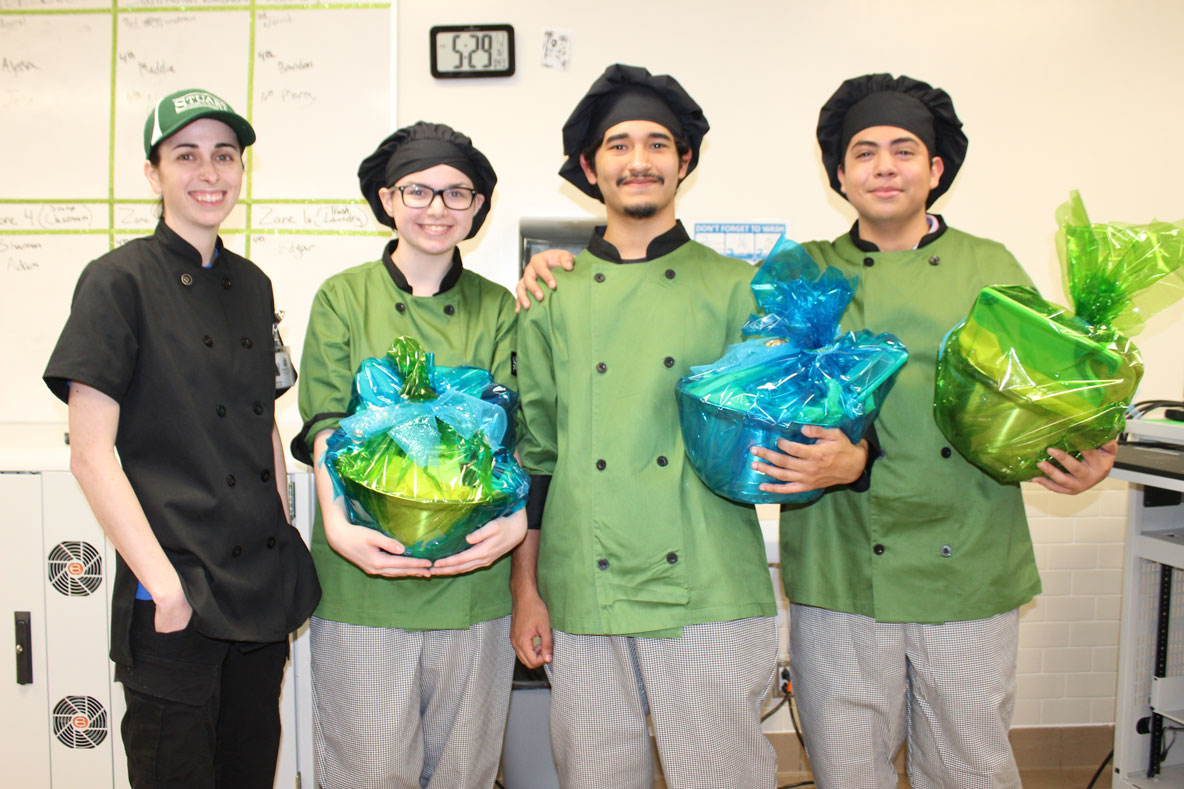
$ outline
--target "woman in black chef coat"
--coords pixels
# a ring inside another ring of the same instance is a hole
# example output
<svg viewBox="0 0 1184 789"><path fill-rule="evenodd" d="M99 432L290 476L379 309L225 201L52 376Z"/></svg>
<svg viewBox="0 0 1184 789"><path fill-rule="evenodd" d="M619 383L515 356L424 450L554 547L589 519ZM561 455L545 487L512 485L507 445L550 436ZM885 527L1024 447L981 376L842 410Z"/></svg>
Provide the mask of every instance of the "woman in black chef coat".
<svg viewBox="0 0 1184 789"><path fill-rule="evenodd" d="M272 787L280 734L278 699L290 633L306 619L320 595L308 550L287 520L287 483L282 445L274 422L275 368L272 337L274 309L270 280L248 260L224 248L217 231L237 201L243 178L243 150L255 141L254 129L217 96L202 90L182 90L158 101L144 128L145 176L162 201L162 217L153 235L131 241L90 263L79 278L69 317L44 375L48 387L69 405L71 468L118 556L112 603L111 655L128 704L121 728L132 786Z"/></svg>

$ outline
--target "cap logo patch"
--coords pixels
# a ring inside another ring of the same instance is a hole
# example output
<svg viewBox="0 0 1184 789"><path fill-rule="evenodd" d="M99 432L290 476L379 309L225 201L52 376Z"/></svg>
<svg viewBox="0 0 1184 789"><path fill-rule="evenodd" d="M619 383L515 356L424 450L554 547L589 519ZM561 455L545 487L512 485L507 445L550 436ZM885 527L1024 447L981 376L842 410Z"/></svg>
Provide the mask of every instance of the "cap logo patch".
<svg viewBox="0 0 1184 789"><path fill-rule="evenodd" d="M175 111L181 113L198 108L208 107L220 111L231 112L228 105L214 96L204 92L194 92L172 99Z"/></svg>

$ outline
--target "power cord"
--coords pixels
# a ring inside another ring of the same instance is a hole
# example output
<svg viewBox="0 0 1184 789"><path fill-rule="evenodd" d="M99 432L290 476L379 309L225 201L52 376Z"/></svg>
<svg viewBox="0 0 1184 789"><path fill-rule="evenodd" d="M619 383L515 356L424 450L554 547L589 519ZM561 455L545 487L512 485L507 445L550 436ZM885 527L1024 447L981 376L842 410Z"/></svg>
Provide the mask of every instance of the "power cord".
<svg viewBox="0 0 1184 789"><path fill-rule="evenodd" d="M762 722L783 707L787 707L795 735L803 752L805 754L805 747L801 732L801 727L795 711L793 700L792 682L790 676L788 666L780 666L778 670L778 685L782 698L769 712L762 716ZM797 789L804 787L816 786L812 779L796 783L781 785L776 789Z"/></svg>
<svg viewBox="0 0 1184 789"><path fill-rule="evenodd" d="M1110 761L1113 756L1113 750L1111 750L1105 758L1093 776L1086 788L1087 789L1092 789L1101 775L1106 766Z"/></svg>
<svg viewBox="0 0 1184 789"><path fill-rule="evenodd" d="M790 697L788 694L784 694L775 706L766 712L761 717L761 722L763 723L771 717L789 702Z"/></svg>
<svg viewBox="0 0 1184 789"><path fill-rule="evenodd" d="M1146 418L1149 413L1164 408L1166 419L1184 422L1184 401L1155 399L1136 402L1128 406L1126 410L1126 416L1128 420L1132 419L1137 420ZM1119 443L1126 443L1128 439L1126 431L1119 434Z"/></svg>

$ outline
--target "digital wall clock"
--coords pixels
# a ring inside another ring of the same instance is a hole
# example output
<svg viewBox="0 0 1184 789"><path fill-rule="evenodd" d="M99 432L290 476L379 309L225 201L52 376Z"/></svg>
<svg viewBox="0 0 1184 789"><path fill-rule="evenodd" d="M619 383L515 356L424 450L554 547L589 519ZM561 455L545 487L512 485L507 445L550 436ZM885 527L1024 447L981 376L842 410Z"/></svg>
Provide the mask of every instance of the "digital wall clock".
<svg viewBox="0 0 1184 789"><path fill-rule="evenodd" d="M469 25L437 26L430 28L430 63L432 76L441 79L487 77L505 77L513 75L515 70L514 28L508 24L492 24L488 25Z"/></svg>

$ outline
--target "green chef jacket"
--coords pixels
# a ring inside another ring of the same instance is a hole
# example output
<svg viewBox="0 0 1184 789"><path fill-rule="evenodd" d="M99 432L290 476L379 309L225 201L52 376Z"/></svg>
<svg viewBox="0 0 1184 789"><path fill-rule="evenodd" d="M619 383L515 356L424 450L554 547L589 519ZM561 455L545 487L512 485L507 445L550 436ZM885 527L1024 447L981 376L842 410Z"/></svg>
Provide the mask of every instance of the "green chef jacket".
<svg viewBox="0 0 1184 789"><path fill-rule="evenodd" d="M939 228L912 251L882 252L857 238L857 228L832 242L810 242L804 246L820 265L830 264L861 279L843 321L844 329L895 333L907 347L910 356L885 401L875 426L883 456L874 463L869 490L860 494L838 486L812 504L782 507L781 525L782 574L787 595L793 602L872 617L880 621L932 623L985 618L1021 606L1041 590L1019 486L998 483L951 448L933 420L933 398L936 355L945 334L965 317L981 287L1002 284L1032 285L1015 258L1000 244L948 228L939 220Z"/></svg>
<svg viewBox="0 0 1184 789"><path fill-rule="evenodd" d="M679 636L684 625L776 614L763 540L753 507L728 501L710 492L695 475L684 454L674 387L691 366L714 363L739 336L739 329L755 307L749 287L754 268L689 240L680 224L651 243L646 261L623 263L598 231L559 290L519 316L519 379L524 429L519 448L523 465L531 474L552 476L543 516L538 570L540 590L555 628L568 633Z"/></svg>
<svg viewBox="0 0 1184 789"><path fill-rule="evenodd" d="M511 384L511 357L515 347L516 325L513 297L503 288L462 267L458 252L438 294L430 297L415 297L389 256L397 242L391 241L380 260L350 268L326 280L314 297L302 355L299 380L299 408L306 423L309 448L319 430L337 427L338 417L318 417L347 410L354 373L364 359L383 355L396 336L416 337L441 366L470 365L490 370L497 383ZM317 507L311 549L324 594L314 616L357 625L415 630L463 628L511 613L508 556L481 570L458 576L427 579L373 577L339 555L327 544L320 508Z"/></svg>

